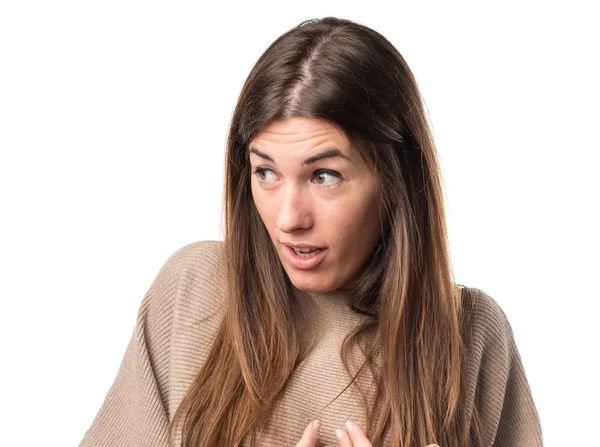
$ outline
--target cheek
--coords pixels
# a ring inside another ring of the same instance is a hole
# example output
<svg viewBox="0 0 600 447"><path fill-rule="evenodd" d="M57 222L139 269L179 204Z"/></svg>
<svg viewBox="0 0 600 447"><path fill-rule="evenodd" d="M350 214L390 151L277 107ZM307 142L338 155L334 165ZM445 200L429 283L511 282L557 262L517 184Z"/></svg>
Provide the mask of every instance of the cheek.
<svg viewBox="0 0 600 447"><path fill-rule="evenodd" d="M263 223L269 232L271 233L275 221L277 209L276 202L265 195L253 182L252 185L252 197L256 208Z"/></svg>
<svg viewBox="0 0 600 447"><path fill-rule="evenodd" d="M372 217L363 215L359 213L345 213L333 216L327 220L327 231L330 241L337 249L341 253L354 253L361 250L361 248L366 242L367 233L372 233Z"/></svg>
<svg viewBox="0 0 600 447"><path fill-rule="evenodd" d="M332 241L335 245L340 256L340 262L349 263L360 262L368 255L376 242L381 231L376 200L374 194L356 198L342 205L329 215L327 221L329 222L328 231Z"/></svg>

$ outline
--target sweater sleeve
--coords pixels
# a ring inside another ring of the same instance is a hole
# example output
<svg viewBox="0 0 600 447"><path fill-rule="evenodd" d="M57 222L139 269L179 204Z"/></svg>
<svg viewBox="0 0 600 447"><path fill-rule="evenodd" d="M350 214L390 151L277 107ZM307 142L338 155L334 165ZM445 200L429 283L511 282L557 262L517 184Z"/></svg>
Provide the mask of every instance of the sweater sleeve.
<svg viewBox="0 0 600 447"><path fill-rule="evenodd" d="M168 395L169 356L171 336L173 310L178 290L180 271L186 258L182 254L186 247L183 247L172 255L163 265L144 297L138 311L136 325L113 383L107 393L102 405L80 444L80 447L131 446L170 446L169 432Z"/></svg>
<svg viewBox="0 0 600 447"><path fill-rule="evenodd" d="M483 445L498 447L543 447L543 441L540 421L518 349L516 345L512 328L504 312L492 298L479 289L474 289L477 296L477 326L476 331L475 356L478 364L476 382L475 402L482 424L484 439Z"/></svg>
<svg viewBox="0 0 600 447"><path fill-rule="evenodd" d="M519 352L516 345L510 325L507 320L509 334L508 341L508 362L506 383L504 389L504 397L494 444L499 447L522 446L541 447L543 443L540 421L533 399L531 390L525 372Z"/></svg>

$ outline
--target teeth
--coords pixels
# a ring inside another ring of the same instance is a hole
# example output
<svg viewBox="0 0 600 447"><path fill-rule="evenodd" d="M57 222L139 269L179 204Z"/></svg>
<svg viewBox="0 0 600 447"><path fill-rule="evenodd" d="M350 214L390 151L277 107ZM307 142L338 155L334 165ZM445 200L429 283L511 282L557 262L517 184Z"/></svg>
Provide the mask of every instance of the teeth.
<svg viewBox="0 0 600 447"><path fill-rule="evenodd" d="M317 249L307 248L295 248L293 249L297 252L304 253L308 253Z"/></svg>
<svg viewBox="0 0 600 447"><path fill-rule="evenodd" d="M320 251L320 249L300 248L293 248L293 249L296 254L297 255L301 257L310 257L314 255Z"/></svg>

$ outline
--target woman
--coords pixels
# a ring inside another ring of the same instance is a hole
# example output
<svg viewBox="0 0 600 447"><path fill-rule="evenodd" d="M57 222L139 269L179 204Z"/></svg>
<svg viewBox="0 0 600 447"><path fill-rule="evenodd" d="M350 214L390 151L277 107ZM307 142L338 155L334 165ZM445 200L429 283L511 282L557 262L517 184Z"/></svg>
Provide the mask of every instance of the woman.
<svg viewBox="0 0 600 447"><path fill-rule="evenodd" d="M382 35L364 26L332 17L304 22L277 39L260 58L247 78L232 119L226 149L225 242L197 242L181 248L166 261L140 306L137 325L116 378L81 445L173 445L194 446L268 445L415 446L541 446L541 426L508 320L495 301L481 290L455 285L448 251L439 165L416 82L402 56Z"/></svg>

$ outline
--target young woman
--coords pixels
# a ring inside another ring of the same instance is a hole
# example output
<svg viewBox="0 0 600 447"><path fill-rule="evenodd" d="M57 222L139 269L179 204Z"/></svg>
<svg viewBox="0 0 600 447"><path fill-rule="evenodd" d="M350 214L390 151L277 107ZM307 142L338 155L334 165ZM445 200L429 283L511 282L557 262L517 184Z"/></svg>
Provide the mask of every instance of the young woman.
<svg viewBox="0 0 600 447"><path fill-rule="evenodd" d="M417 85L406 62L390 42L373 30L353 22L331 18L304 22L277 39L260 58L247 78L231 121L226 158L224 242L195 242L179 249L166 262L141 303L137 324L116 379L81 445L223 446L244 445L308 446L331 444L359 447L368 446L538 446L543 445L539 419L508 320L496 302L481 290L454 284L448 250L439 164Z"/></svg>

